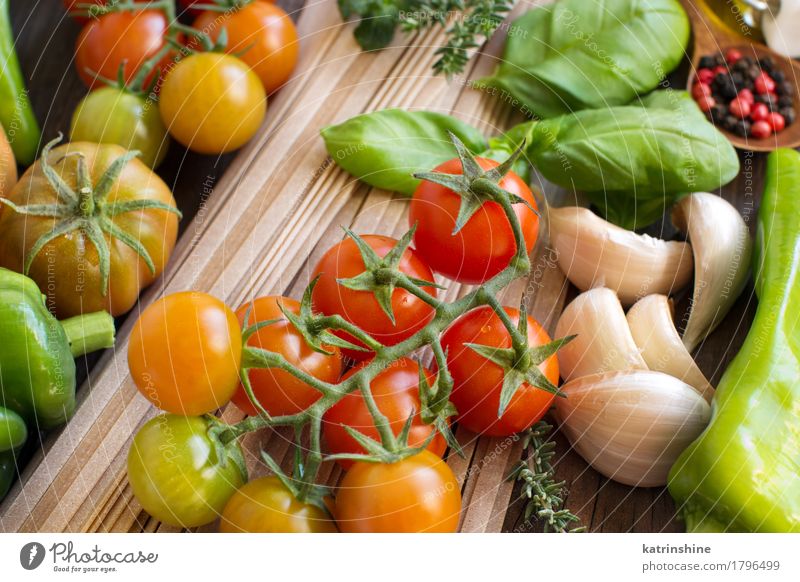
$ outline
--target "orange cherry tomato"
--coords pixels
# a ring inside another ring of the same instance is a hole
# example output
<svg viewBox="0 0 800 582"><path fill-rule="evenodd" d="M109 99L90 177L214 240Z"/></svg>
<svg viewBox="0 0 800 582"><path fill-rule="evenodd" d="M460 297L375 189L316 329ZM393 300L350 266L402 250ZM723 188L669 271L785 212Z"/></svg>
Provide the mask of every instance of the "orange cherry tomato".
<svg viewBox="0 0 800 582"><path fill-rule="evenodd" d="M378 408L387 418L395 435L399 434L411 413L416 411L409 434L409 446L420 446L435 429L432 425L424 424L420 417L421 406L419 396L419 372L420 364L409 358L401 358L377 375L370 384L371 391ZM362 454L367 452L347 433L344 424L380 442L380 436L360 391L356 391L346 395L323 416L323 434L329 454L347 453ZM444 454L447 445L443 436L438 432L426 449L440 457ZM352 460L340 459L339 464L346 469L354 465ZM347 379L362 368L365 363L348 371L343 380ZM435 381L435 374L425 369L429 384Z"/></svg>
<svg viewBox="0 0 800 582"><path fill-rule="evenodd" d="M277 319L281 321L261 328L249 338L247 345L283 355L290 364L319 379L331 383L336 382L341 374L344 362L337 347L325 347L334 355L325 355L313 350L296 329L285 317L279 307L279 302L292 313L299 313L299 304L296 300L275 296L258 298L250 304L239 307L237 314L240 324L244 324L244 316L251 305L248 327L259 322ZM291 415L303 411L321 397L320 392L283 370L271 369L250 369L248 374L254 394L265 409L273 416ZM247 415L256 415L258 412L241 385L233 397L233 402Z"/></svg>
<svg viewBox="0 0 800 582"><path fill-rule="evenodd" d="M235 11L223 13L216 11L208 11L201 13L194 23L194 28L207 32L215 42L223 28L227 31L228 40L226 52L237 55L252 68L263 84L268 95L284 85L289 78L297 62L299 45L297 31L291 19L283 9L268 2L256 0Z"/></svg>
<svg viewBox="0 0 800 582"><path fill-rule="evenodd" d="M219 299L200 292L180 292L159 299L144 310L132 330L128 351L128 362L131 374L141 393L158 408L174 414L187 415L199 415L216 410L229 402L238 386L242 347L241 332L235 314Z"/></svg>
<svg viewBox="0 0 800 582"><path fill-rule="evenodd" d="M334 522L324 511L316 506L298 501L277 477L269 476L250 481L234 493L223 510L220 525L220 533L334 533L338 531Z"/></svg>
<svg viewBox="0 0 800 582"><path fill-rule="evenodd" d="M357 462L346 474L340 485L336 500L336 519L341 531L347 533L425 533L432 532L451 533L457 530L461 505L460 487L452 471L444 461L428 451L423 452L392 464Z"/></svg>
<svg viewBox="0 0 800 582"><path fill-rule="evenodd" d="M474 432L494 436L508 436L525 430L543 417L553 402L555 395L527 383L522 384L512 398L502 416L497 418L504 375L502 368L477 353L464 344L470 343L500 348L511 348L511 337L501 320L490 307L480 307L467 312L450 325L441 338L442 346L447 353L447 363L454 382L451 400L458 410L458 423ZM539 346L550 342L551 338L535 319L528 317L528 340L531 347ZM556 386L559 380L558 358L554 355L539 365L539 370ZM519 321L520 311L506 306L505 310L515 324Z"/></svg>
<svg viewBox="0 0 800 582"><path fill-rule="evenodd" d="M75 62L79 76L90 89L104 86L103 82L97 79L96 74L111 80L117 79L119 68L124 63L124 77L127 82L131 81L145 63L159 52L167 43L168 22L164 13L158 10L141 10L139 11L123 11L104 15L87 22L77 39ZM168 53L146 80L145 87L158 73L158 68L165 69L174 56Z"/></svg>

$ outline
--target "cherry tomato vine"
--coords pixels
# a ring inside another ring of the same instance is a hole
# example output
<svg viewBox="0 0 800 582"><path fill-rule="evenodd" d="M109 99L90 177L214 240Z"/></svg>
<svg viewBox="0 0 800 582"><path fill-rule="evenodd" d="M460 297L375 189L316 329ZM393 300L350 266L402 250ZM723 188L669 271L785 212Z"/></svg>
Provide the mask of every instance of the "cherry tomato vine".
<svg viewBox="0 0 800 582"><path fill-rule="evenodd" d="M521 305L518 325L513 322L497 298L498 293L513 281L529 274L531 266L528 249L515 205L529 203L496 185L511 169L521 150L516 151L504 164L484 170L457 137L451 136L465 173L459 177L465 208L459 221L462 227L481 206L474 201L498 203L512 228L517 250L504 269L463 297L449 304L427 291L435 284L410 277L397 268L397 259L410 245L415 229L410 229L383 259L358 235L346 229L346 235L358 245L366 269L361 275L337 281L346 288L371 291L377 298L400 288L430 306L435 314L427 325L409 337L393 345L384 345L367 332L337 314L325 315L313 311L312 296L319 279L313 280L307 288L298 308L281 307L284 316L314 350L329 354L332 347L370 352L372 357L337 383L320 380L289 362L283 355L248 345L248 340L262 328L277 322L273 319L250 325L250 312L244 317L240 380L258 414L231 425L214 424L214 436L221 448L248 433L269 427L289 427L294 430L295 446L294 468L291 476L284 474L277 462L266 452L262 453L264 461L301 503L311 503L322 507L327 491L315 483L322 461L341 460L391 464L418 454L428 446L438 431L456 452L462 451L449 427L448 419L457 412L450 402L454 384L441 338L442 333L461 316L478 307L488 307L498 315L511 339L511 347L502 349L491 346L469 345L477 353L503 368L505 374L496 415L501 416L517 391L525 384L555 395L561 395L557 386L540 371L539 366L572 338L563 338L532 348L528 343L525 307ZM419 380L421 417L437 428L421 443L409 444L409 435L416 412L412 411L400 432L395 435L390 422L377 405L370 387L373 380L393 363L424 347L431 348L438 373L431 383L427 372L420 365ZM365 452L323 455L321 443L323 415L347 395L359 391L380 438L374 439L348 426L343 427ZM304 410L293 414L272 417L259 401L250 384L249 371L261 368L280 369L319 392L320 397ZM450 184L454 176L436 173L425 173L415 176L420 179ZM378 300L387 315L391 315L391 302Z"/></svg>

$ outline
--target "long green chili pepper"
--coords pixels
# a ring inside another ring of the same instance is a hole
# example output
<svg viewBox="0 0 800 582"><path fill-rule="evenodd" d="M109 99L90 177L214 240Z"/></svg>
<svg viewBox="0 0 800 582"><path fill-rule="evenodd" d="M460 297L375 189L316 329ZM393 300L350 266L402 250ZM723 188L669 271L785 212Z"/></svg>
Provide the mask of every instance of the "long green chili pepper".
<svg viewBox="0 0 800 582"><path fill-rule="evenodd" d="M30 165L35 159L41 135L28 95L14 46L14 40L9 18L9 0L0 0L0 124L5 130L17 162L23 165Z"/></svg>
<svg viewBox="0 0 800 582"><path fill-rule="evenodd" d="M765 189L758 217L755 276L759 304L752 327L740 351L721 379L713 403L711 423L704 433L683 453L671 470L668 490L679 505L689 532L800 532L800 356L800 175L800 152L779 148L768 157Z"/></svg>

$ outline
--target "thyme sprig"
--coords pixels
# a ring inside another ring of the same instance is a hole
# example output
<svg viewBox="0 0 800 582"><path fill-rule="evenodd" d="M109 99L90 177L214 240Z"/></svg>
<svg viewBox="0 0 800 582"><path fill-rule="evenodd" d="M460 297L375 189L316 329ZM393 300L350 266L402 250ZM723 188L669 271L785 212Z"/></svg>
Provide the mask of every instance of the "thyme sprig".
<svg viewBox="0 0 800 582"><path fill-rule="evenodd" d="M513 0L339 0L338 4L343 17L360 21L353 35L364 50L376 50L386 47L391 41L398 27L404 34L420 32L436 26L446 30L446 42L434 53L439 57L433 66L435 73L449 76L462 72L469 58L469 50L476 48L498 28L513 5Z"/></svg>
<svg viewBox="0 0 800 582"><path fill-rule="evenodd" d="M522 481L521 496L527 499L523 516L526 523L539 520L543 521L545 531L561 533L584 532L586 527L570 527L581 520L568 509L564 507L565 483L555 481L555 471L550 461L555 453L555 443L547 437L553 427L545 421L540 421L523 434L522 443L527 455L526 460L521 460L509 476L510 480Z"/></svg>

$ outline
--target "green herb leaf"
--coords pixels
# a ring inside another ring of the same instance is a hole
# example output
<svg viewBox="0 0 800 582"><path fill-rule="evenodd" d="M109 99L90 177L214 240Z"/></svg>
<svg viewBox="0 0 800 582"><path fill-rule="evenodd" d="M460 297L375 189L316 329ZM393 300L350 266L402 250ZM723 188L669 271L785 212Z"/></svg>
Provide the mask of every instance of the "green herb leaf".
<svg viewBox="0 0 800 582"><path fill-rule="evenodd" d="M564 187L589 192L594 202L601 203L607 217L626 227L647 225L655 220L684 193L694 191L711 191L733 180L739 172L739 159L732 145L702 114L694 103L686 102L691 97L681 92L666 91L654 94L637 105L583 111L535 123L531 129L531 144L526 151L533 164L548 180Z"/></svg>
<svg viewBox="0 0 800 582"><path fill-rule="evenodd" d="M496 90L505 91L519 101L523 109L545 118L583 109L626 104L638 94L646 93L655 88L665 76L679 64L685 53L690 31L688 18L677 0L561 0L525 13L510 25L508 39L501 62L494 74L480 82Z"/></svg>
<svg viewBox="0 0 800 582"><path fill-rule="evenodd" d="M457 136L470 151L483 151L487 145L481 133L475 128L448 115L426 111L408 111L397 109L387 109L360 115L337 125L327 127L320 132L333 161L348 172L372 186L409 195L413 193L420 181L411 175L416 172L426 171L456 156L448 132Z"/></svg>

